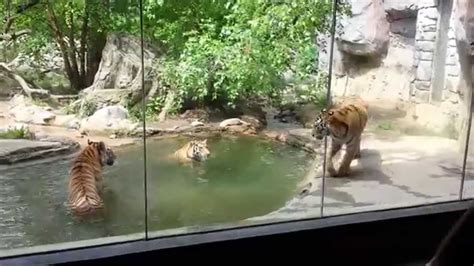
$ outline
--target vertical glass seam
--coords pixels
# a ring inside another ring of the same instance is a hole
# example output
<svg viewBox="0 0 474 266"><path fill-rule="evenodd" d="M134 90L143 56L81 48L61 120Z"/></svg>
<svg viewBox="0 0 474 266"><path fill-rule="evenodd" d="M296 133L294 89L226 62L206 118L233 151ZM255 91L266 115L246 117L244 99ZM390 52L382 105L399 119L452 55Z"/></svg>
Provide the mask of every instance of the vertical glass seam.
<svg viewBox="0 0 474 266"><path fill-rule="evenodd" d="M143 144L143 157L144 167L143 171L144 175L144 203L145 235L145 239L148 240L148 219L147 188L147 160L146 137L146 122L145 120L146 116L145 111L146 105L145 88L144 83L145 85L145 78L144 71L145 73L144 60L144 39L143 16L143 0L139 0L140 28L141 55L141 64L142 68L141 75L142 104L142 126L143 134L142 132Z"/></svg>
<svg viewBox="0 0 474 266"><path fill-rule="evenodd" d="M331 35L331 39L329 52L328 77L327 93L326 97L327 101L325 105L330 106L332 101L331 97L332 77L333 60L334 48L335 37L336 19L337 11L336 11L338 3L337 0L332 0L332 17L330 33ZM324 215L324 209L325 187L326 172L327 156L327 135L324 139L323 165L322 184L321 204L320 215L322 218Z"/></svg>
<svg viewBox="0 0 474 266"><path fill-rule="evenodd" d="M467 162L469 150L469 144L471 135L472 117L473 109L473 105L472 101L473 99L473 95L474 83L471 76L471 79L469 80L470 84L467 84L466 89L469 89L470 91L468 94L470 98L468 99L468 103L470 104L469 108L468 121L467 126L468 126L466 134L467 134L466 139L463 161L462 170L461 181L459 193L459 200L463 199L464 184L466 175ZM473 62L472 58L469 58L469 64L470 70L469 68L470 74L474 73L472 64ZM469 27L467 26L468 22L466 17L465 16L463 23L465 28ZM469 5L471 5L471 2L468 2L468 10L470 9Z"/></svg>
<svg viewBox="0 0 474 266"><path fill-rule="evenodd" d="M461 181L459 193L459 200L462 200L463 198L464 185L466 174L467 162L469 150L469 145L471 134L472 118L472 114L474 110L473 108L472 99L473 99L472 95L472 91L474 88L473 84L474 84L471 80L470 83L470 88L471 92L469 94L470 98L468 102L470 103L469 110L467 127L466 137L466 141L464 151L463 163L462 168ZM471 69L471 73L472 71L472 61L470 65Z"/></svg>

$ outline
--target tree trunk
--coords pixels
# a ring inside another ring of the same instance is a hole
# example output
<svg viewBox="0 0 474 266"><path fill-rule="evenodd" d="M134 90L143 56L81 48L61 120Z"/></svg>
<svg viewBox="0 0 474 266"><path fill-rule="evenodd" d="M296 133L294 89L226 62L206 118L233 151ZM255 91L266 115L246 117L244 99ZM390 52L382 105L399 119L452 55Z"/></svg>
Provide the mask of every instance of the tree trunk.
<svg viewBox="0 0 474 266"><path fill-rule="evenodd" d="M71 87L76 90L81 89L78 86L78 78L74 75L69 56L69 49L65 40L63 32L60 24L57 18L55 13L54 8L50 1L47 1L46 9L46 13L49 27L51 28L54 37L60 49L62 56L64 60L64 65L67 76L70 82Z"/></svg>
<svg viewBox="0 0 474 266"><path fill-rule="evenodd" d="M100 33L94 32L96 33L91 33L91 37L88 42L87 61L86 73L85 77L85 83L86 87L92 85L96 74L99 68L100 63L102 58L102 51L105 46L106 42L106 33Z"/></svg>
<svg viewBox="0 0 474 266"><path fill-rule="evenodd" d="M105 15L94 12L93 5L104 5L100 12L108 12L109 0L104 0L99 2L87 0L83 12L83 25L80 30L79 41L80 39L80 50L76 46L76 38L73 20L74 15L70 14L71 26L64 30L55 13L52 2L47 1L47 13L48 23L53 33L53 35L60 49L64 62L65 70L71 86L74 90L79 91L93 84L95 75L98 70L102 55L102 50L105 46L107 33L98 27L93 27L93 25L100 25L101 21L93 21L99 19Z"/></svg>
<svg viewBox="0 0 474 266"><path fill-rule="evenodd" d="M93 27L93 25L100 25L101 21L93 21L99 17L99 14L94 14L90 9L92 4L93 5L98 3L96 1L86 0L86 12L89 16L90 25L82 30L87 31L86 38L87 52L86 69L84 77L85 87L88 87L92 85L94 81L95 75L97 73L102 57L102 52L105 46L107 39L107 33L103 30L98 29L97 27ZM103 0L99 3L103 5L103 9L108 12L110 4L108 0Z"/></svg>

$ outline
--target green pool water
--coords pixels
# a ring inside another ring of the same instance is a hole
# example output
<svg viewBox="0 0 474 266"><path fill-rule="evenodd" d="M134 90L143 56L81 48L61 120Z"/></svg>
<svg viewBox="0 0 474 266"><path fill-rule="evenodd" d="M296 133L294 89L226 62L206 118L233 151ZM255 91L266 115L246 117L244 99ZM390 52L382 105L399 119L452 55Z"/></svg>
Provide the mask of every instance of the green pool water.
<svg viewBox="0 0 474 266"><path fill-rule="evenodd" d="M187 142L188 138L177 138L161 140L147 140L147 173L148 227L150 231L190 226L203 226L216 224L238 222L251 217L263 215L279 208L295 195L296 185L306 173L311 163L311 157L299 149L253 137L219 137L207 139L211 155L207 161L191 165L182 165L165 157ZM104 168L104 175L107 188L104 195L106 210L105 217L88 221L79 221L70 215L64 205L67 197L67 175L71 158L56 159L0 169L0 240L0 249L40 245L143 232L145 227L145 209L143 145L133 145L117 149L118 164Z"/></svg>

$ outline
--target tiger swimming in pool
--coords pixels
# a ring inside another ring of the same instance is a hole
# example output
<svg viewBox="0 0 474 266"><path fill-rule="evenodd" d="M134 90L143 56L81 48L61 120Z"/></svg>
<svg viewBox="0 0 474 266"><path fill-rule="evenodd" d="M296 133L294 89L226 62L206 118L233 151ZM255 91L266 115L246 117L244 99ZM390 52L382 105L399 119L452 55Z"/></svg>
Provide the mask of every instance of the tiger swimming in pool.
<svg viewBox="0 0 474 266"><path fill-rule="evenodd" d="M196 162L200 162L204 161L209 157L210 153L207 144L207 139L202 140L192 140L188 142L183 146L172 154L170 158L182 163Z"/></svg>
<svg viewBox="0 0 474 266"><path fill-rule="evenodd" d="M71 167L68 188L68 207L77 215L82 216L95 213L95 212L103 207L103 202L100 194L103 188L103 184L102 169L104 165L113 165L116 161L116 156L113 150L102 141L96 142L88 140L87 145L73 161Z"/></svg>
<svg viewBox="0 0 474 266"><path fill-rule="evenodd" d="M337 177L348 176L350 169L350 165L353 160L360 158L360 144L362 134L367 124L368 118L368 104L359 97L351 97L331 106L327 109L323 109L319 114L313 126L312 132L312 136L320 140L327 136L331 137L330 155L327 164L327 170L330 176ZM347 149L343 157L338 172L334 167L333 162L333 158L341 149L344 144Z"/></svg>

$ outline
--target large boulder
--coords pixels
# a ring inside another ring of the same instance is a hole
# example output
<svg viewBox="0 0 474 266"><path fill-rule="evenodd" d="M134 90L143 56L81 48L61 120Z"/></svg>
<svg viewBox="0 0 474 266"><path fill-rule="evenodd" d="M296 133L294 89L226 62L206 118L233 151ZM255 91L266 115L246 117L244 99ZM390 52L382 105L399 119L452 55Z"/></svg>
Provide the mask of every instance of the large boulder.
<svg viewBox="0 0 474 266"><path fill-rule="evenodd" d="M44 108L37 106L17 106L9 110L10 115L16 122L20 122L32 124L47 125L51 123L55 118L55 114L44 109Z"/></svg>
<svg viewBox="0 0 474 266"><path fill-rule="evenodd" d="M0 165L5 164L11 164L36 159L48 158L55 156L75 153L79 148L79 143L69 139L55 139L44 139L40 141L33 140L7 139L0 140Z"/></svg>
<svg viewBox="0 0 474 266"><path fill-rule="evenodd" d="M255 130L259 131L265 128L265 125L262 123L263 122L254 116L250 115L243 115L239 117L242 121L247 123L251 125Z"/></svg>
<svg viewBox="0 0 474 266"><path fill-rule="evenodd" d="M40 73L47 73L51 72L60 73L64 73L64 61L61 53L58 47L54 43L50 43L43 47L42 53L37 54L33 56L27 53L19 53L17 57L9 63L10 67L21 73L33 72Z"/></svg>
<svg viewBox="0 0 474 266"><path fill-rule="evenodd" d="M402 1L396 0L384 0L384 8L386 12L386 16L390 24L390 32L401 35L405 37L411 38L415 38L416 32L416 23L417 17L419 0L406 0Z"/></svg>
<svg viewBox="0 0 474 266"><path fill-rule="evenodd" d="M63 127L71 129L79 129L80 125L80 119L79 119L74 115L57 115L53 121L52 120L51 125L56 126Z"/></svg>
<svg viewBox="0 0 474 266"><path fill-rule="evenodd" d="M43 125L47 125L51 123L55 119L56 115L50 111L50 108L35 105L28 99L22 95L17 95L12 98L9 104L10 104L8 114L17 122L23 123Z"/></svg>
<svg viewBox="0 0 474 266"><path fill-rule="evenodd" d="M390 20L397 20L407 18L416 18L417 15L418 5L419 0L384 0L383 4L384 8L388 15Z"/></svg>
<svg viewBox="0 0 474 266"><path fill-rule="evenodd" d="M219 127L224 128L232 126L236 126L244 124L247 124L238 118L230 118L223 121L219 124Z"/></svg>
<svg viewBox="0 0 474 266"><path fill-rule="evenodd" d="M382 0L351 0L350 2L352 9L352 17L342 20L341 24L343 28L342 33L336 39L339 50L351 55L362 56L373 56L378 57L386 54L388 49L389 39L389 24L387 20Z"/></svg>
<svg viewBox="0 0 474 266"><path fill-rule="evenodd" d="M251 135L257 134L257 129L250 123L248 123L238 118L231 118L223 121L219 124L219 127L224 129L228 131L229 132L238 134Z"/></svg>
<svg viewBox="0 0 474 266"><path fill-rule="evenodd" d="M28 53L19 52L16 58L9 62L8 66L23 77L33 82L37 85L53 94L69 94L74 92L71 87L65 71L64 70L64 61L61 53L58 47L53 42L43 47L42 52L37 54L34 56Z"/></svg>
<svg viewBox="0 0 474 266"><path fill-rule="evenodd" d="M124 106L128 105L132 92L130 89L105 89L101 90L87 90L80 94L80 99L72 103L72 110L78 110L79 115L83 117L88 116L92 114L97 110L107 106L118 105Z"/></svg>
<svg viewBox="0 0 474 266"><path fill-rule="evenodd" d="M121 132L125 134L132 132L138 128L138 123L133 122L128 119L129 115L127 110L124 107L116 105L117 106L110 106L102 108L97 111L91 116L83 120L81 124L80 131L93 131L98 132L102 131L107 132L111 131L116 132Z"/></svg>
<svg viewBox="0 0 474 266"><path fill-rule="evenodd" d="M73 108L78 110L81 115L89 115L87 110L82 110L85 108L96 110L107 106L119 104L123 106L134 105L140 102L142 98L147 96L149 91L156 91L158 87L157 83L159 79L155 78L154 61L160 51L149 45L144 46L143 60L144 66L142 66L141 41L137 38L123 34L112 33L108 35L106 44L102 52L102 59L92 85L81 92L79 100L73 103ZM145 96L142 91L142 80L141 75L144 71L145 81Z"/></svg>
<svg viewBox="0 0 474 266"><path fill-rule="evenodd" d="M240 117L243 121L242 116L246 119L249 117L252 117L257 120L263 125L266 126L267 124L266 117L266 113L260 104L253 100L248 101L240 101L236 103L233 107L228 106L224 106L222 109L224 118Z"/></svg>

